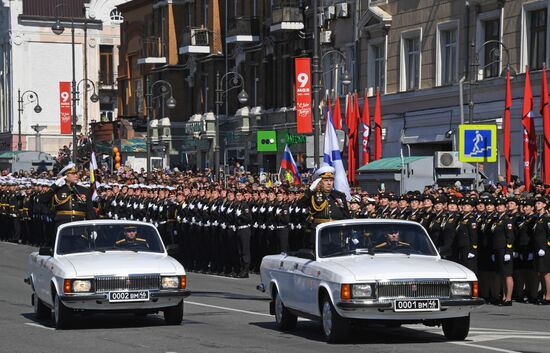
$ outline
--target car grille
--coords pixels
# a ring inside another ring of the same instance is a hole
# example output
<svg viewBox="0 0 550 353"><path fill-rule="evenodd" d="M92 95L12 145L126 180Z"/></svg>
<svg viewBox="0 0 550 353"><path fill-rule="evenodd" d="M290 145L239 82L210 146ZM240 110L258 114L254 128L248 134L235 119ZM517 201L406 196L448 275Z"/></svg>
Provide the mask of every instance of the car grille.
<svg viewBox="0 0 550 353"><path fill-rule="evenodd" d="M95 277L95 292L103 292L127 290L155 290L160 288L161 278L159 274L147 274L143 275L115 276L103 276Z"/></svg>
<svg viewBox="0 0 550 353"><path fill-rule="evenodd" d="M379 282L377 286L378 299L407 298L446 298L450 297L450 283L446 280L435 280L419 281L393 281Z"/></svg>

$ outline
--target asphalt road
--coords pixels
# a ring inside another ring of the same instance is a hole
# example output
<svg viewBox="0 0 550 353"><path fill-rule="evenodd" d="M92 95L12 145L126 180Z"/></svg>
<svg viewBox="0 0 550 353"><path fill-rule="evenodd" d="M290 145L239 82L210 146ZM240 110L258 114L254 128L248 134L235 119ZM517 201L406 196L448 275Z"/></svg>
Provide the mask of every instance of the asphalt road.
<svg viewBox="0 0 550 353"><path fill-rule="evenodd" d="M180 326L165 326L161 315L151 315L141 318L130 315L98 315L81 318L75 329L64 331L53 330L53 320L35 320L30 300L31 290L23 281L27 267L27 255L36 249L31 247L0 242L0 353L63 352L162 352L286 352L371 352L550 352L550 308L516 303L511 307L485 306L473 313L471 333L466 342L449 342L444 339L440 328L431 328L415 325L392 329L374 326L354 331L350 343L336 346L325 344L319 323L302 319L293 333L281 333L275 328L274 319L268 312L268 297L254 289L260 278L255 275L248 279L236 279L196 274L188 274L188 286L192 294L185 303L184 323Z"/></svg>

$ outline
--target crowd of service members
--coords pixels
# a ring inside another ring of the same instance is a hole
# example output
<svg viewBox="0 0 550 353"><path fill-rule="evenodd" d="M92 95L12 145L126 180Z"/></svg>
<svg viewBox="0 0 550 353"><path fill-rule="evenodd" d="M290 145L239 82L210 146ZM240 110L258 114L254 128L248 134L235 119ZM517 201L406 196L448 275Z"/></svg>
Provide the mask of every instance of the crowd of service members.
<svg viewBox="0 0 550 353"><path fill-rule="evenodd" d="M302 199L305 188L287 187L266 187L256 184L236 182L231 184L181 182L158 184L106 183L100 186L95 204L98 218L152 222L157 227L171 254L180 259L189 271L247 278L249 272L257 272L263 255L300 249L311 245L304 231L312 226L310 203ZM545 305L550 304L550 217L547 207L550 203L542 194L524 194L506 198L496 194L471 192L467 196L441 189L428 189L423 194L416 192L399 195L385 192L373 195L357 191L347 205L350 218L376 218L410 220L423 224L443 258L464 264L478 275L480 295L490 303L510 306L513 300ZM40 245L52 243L55 230L54 213L50 205L42 202L44 196L52 187L52 180L0 180L0 226L2 239Z"/></svg>

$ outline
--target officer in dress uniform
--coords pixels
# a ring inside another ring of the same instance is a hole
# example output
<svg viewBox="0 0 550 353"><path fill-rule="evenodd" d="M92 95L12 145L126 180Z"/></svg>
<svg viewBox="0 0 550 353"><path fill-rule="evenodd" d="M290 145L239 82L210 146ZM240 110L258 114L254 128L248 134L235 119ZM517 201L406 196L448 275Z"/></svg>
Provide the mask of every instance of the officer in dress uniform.
<svg viewBox="0 0 550 353"><path fill-rule="evenodd" d="M119 240L115 242L115 247L122 248L149 248L148 244L146 240L137 236L137 227L133 225L129 225L124 227L124 238Z"/></svg>
<svg viewBox="0 0 550 353"><path fill-rule="evenodd" d="M240 262L240 270L237 275L238 278L248 278L251 258L250 245L251 232L250 227L252 220L249 204L243 199L243 190L237 190L236 194L235 213L236 238L237 244L237 250ZM288 239L288 232L287 237Z"/></svg>
<svg viewBox="0 0 550 353"><path fill-rule="evenodd" d="M503 295L499 305L506 306L512 306L513 279L512 277L513 271L513 263L512 258L513 254L514 234L514 225L512 219L509 218L506 212L506 199L498 198L496 202L497 217L491 227L492 235L492 258L496 265L496 270L498 277L502 279Z"/></svg>
<svg viewBox="0 0 550 353"><path fill-rule="evenodd" d="M543 298L537 303L543 305L550 305L550 218L546 212L546 199L542 197L537 197L535 200L535 207L537 212L538 218L534 228L534 242L535 246L534 250L535 254L535 269L543 279L546 291L543 294Z"/></svg>
<svg viewBox="0 0 550 353"><path fill-rule="evenodd" d="M519 261L514 262L514 270L516 275L514 278L514 294L517 300L523 302L524 294L524 289L529 303L536 304L538 300L538 294L539 280L538 273L534 271L534 257L535 253L534 234L534 230L537 220L537 216L535 213L535 202L533 198L529 198L521 201L523 220L519 227L519 240L516 244L519 255Z"/></svg>
<svg viewBox="0 0 550 353"><path fill-rule="evenodd" d="M478 229L475 215L473 211L476 201L470 198L463 198L461 202L463 213L462 218L457 227L457 232L456 236L458 252L458 262L467 267L475 273L477 273L477 265Z"/></svg>
<svg viewBox="0 0 550 353"><path fill-rule="evenodd" d="M458 212L458 202L457 198L453 196L449 196L447 203L447 213L441 225L443 229L436 245L437 245L442 258L453 261L458 261L458 251L456 246L457 240L456 242L457 230L460 219L460 215Z"/></svg>
<svg viewBox="0 0 550 353"><path fill-rule="evenodd" d="M314 180L308 189L305 190L304 195L299 202L302 205L309 208L309 228L310 234L308 238L308 247L313 249L315 235L314 228L319 224L333 220L350 219L350 214L347 206L346 197L343 193L334 189L334 179L335 169L329 166L325 166L318 169L314 174L313 178Z"/></svg>
<svg viewBox="0 0 550 353"><path fill-rule="evenodd" d="M95 212L93 208L89 189L78 184L78 173L74 164L71 163L59 172L57 181L51 187L49 191L44 194L43 198L43 202L51 205L56 226L56 230L61 225L69 222L95 219ZM48 239L48 245L53 245L55 234L52 234Z"/></svg>
<svg viewBox="0 0 550 353"><path fill-rule="evenodd" d="M447 200L445 196L437 196L434 200L434 216L431 221L427 228L429 234L434 244L438 244L441 234L443 230L443 223L445 219L446 215L445 206Z"/></svg>

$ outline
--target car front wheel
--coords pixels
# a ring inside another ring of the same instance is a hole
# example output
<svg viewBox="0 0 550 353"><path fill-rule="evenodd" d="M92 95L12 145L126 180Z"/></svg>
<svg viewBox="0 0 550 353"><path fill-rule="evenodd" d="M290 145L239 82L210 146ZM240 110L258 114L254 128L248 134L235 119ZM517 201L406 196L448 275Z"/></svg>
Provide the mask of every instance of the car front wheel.
<svg viewBox="0 0 550 353"><path fill-rule="evenodd" d="M349 331L349 321L339 315L335 309L330 299L327 294L324 298L322 305L322 325L323 331L325 338L328 343L337 343L342 341L346 339L348 335Z"/></svg>
<svg viewBox="0 0 550 353"><path fill-rule="evenodd" d="M38 296L36 293L33 293L33 300L34 312L37 320L38 319L47 319L51 316L51 311L43 302Z"/></svg>
<svg viewBox="0 0 550 353"><path fill-rule="evenodd" d="M173 307L167 308L169 309L164 310L164 315L165 323L168 325L179 325L182 323L183 317L183 299L179 304Z"/></svg>
<svg viewBox="0 0 550 353"><path fill-rule="evenodd" d="M296 328L297 322L297 316L291 313L285 306L277 291L275 294L275 317L277 326L279 330L284 331L290 331Z"/></svg>
<svg viewBox="0 0 550 353"><path fill-rule="evenodd" d="M457 341L463 341L468 336L470 325L470 315L465 317L461 317L448 319L444 320L442 324L443 332L445 336L448 340Z"/></svg>
<svg viewBox="0 0 550 353"><path fill-rule="evenodd" d="M56 293L54 303L54 313L55 325L56 329L67 329L71 327L73 315L72 311L63 304L60 299Z"/></svg>

